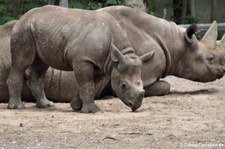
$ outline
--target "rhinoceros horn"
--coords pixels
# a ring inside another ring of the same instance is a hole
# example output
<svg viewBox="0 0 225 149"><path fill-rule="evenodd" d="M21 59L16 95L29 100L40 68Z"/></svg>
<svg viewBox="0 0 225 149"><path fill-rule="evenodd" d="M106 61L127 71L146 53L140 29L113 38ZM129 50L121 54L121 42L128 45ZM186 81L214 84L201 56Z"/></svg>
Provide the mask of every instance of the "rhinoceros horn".
<svg viewBox="0 0 225 149"><path fill-rule="evenodd" d="M217 27L217 23L218 22L214 21L208 30L205 34L203 38L201 40L203 43L207 45L209 49L214 49L216 46L216 41L218 32Z"/></svg>
<svg viewBox="0 0 225 149"><path fill-rule="evenodd" d="M219 43L222 48L225 49L225 34L224 34L220 41L220 43Z"/></svg>

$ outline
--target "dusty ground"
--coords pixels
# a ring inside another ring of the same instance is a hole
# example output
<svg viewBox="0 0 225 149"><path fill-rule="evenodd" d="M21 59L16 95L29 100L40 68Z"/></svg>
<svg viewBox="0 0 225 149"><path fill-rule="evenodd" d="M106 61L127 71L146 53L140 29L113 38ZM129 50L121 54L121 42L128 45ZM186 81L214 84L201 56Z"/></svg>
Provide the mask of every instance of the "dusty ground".
<svg viewBox="0 0 225 149"><path fill-rule="evenodd" d="M225 148L225 78L214 82L205 84L188 81L171 77L167 79L172 85L172 90L170 95L161 97L155 97L145 98L143 105L137 112L133 113L118 99L102 100L97 101L97 105L101 108L101 112L94 114L88 114L76 113L72 111L68 103L57 103L55 106L48 109L38 109L34 107L34 103L25 103L26 109L22 110L8 110L6 104L0 104L0 149L9 149L16 148L20 149L31 148L45 149L52 148L56 149L59 148L96 148L101 149L105 148L116 149L116 148L127 149L135 148L168 149L179 148L177 149L190 148L196 148L213 149Z"/></svg>

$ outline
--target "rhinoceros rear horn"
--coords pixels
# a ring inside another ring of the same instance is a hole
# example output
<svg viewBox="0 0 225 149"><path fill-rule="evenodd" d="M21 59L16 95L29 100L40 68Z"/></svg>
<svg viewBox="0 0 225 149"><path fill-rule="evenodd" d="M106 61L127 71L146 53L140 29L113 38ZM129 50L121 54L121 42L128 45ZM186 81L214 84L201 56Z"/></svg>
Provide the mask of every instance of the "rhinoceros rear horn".
<svg viewBox="0 0 225 149"><path fill-rule="evenodd" d="M201 40L201 42L202 42L207 45L210 49L214 49L216 45L216 41L218 32L217 27L217 23L218 22L214 21L203 37Z"/></svg>
<svg viewBox="0 0 225 149"><path fill-rule="evenodd" d="M110 48L111 52L111 58L113 62L117 62L121 61L124 57L123 55L117 48L114 44L111 44L111 50Z"/></svg>
<svg viewBox="0 0 225 149"><path fill-rule="evenodd" d="M193 36L197 30L197 25L195 24L190 25L186 30L185 33L185 38L188 42L192 43L193 41Z"/></svg>
<svg viewBox="0 0 225 149"><path fill-rule="evenodd" d="M155 52L156 51L152 51L150 52L149 52L139 57L142 63L144 63L149 60L151 59Z"/></svg>
<svg viewBox="0 0 225 149"><path fill-rule="evenodd" d="M224 34L220 41L220 45L224 50L225 48L225 34Z"/></svg>

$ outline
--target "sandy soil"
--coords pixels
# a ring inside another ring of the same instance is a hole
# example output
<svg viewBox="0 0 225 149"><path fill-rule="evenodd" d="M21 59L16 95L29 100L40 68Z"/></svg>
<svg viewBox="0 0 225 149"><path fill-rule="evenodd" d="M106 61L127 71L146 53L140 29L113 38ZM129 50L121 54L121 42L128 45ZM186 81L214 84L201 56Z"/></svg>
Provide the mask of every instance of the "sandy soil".
<svg viewBox="0 0 225 149"><path fill-rule="evenodd" d="M37 109L34 103L25 103L26 109L22 110L6 110L7 104L0 104L0 149L9 149L16 148L20 149L31 148L37 149L64 148L80 148L115 149L119 148L124 149L138 148L167 149L199 148L214 149L225 148L225 78L207 84L193 82L182 79L178 79L174 77L167 78L172 85L171 95L166 96L145 98L142 106L137 112L133 112L123 104L120 100L115 98L107 100L100 100L96 101L97 105L101 108L101 112L94 114L86 114L73 112L68 103L56 103L55 106L47 109Z"/></svg>

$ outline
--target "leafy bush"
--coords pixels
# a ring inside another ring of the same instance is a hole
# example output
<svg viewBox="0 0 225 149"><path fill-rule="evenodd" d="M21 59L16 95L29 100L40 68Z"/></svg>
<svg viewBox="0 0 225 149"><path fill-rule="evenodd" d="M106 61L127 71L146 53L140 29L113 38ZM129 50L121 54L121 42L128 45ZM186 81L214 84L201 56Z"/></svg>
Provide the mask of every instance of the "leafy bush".
<svg viewBox="0 0 225 149"><path fill-rule="evenodd" d="M47 4L47 0L21 0L21 2L20 2L17 0L0 0L0 24L3 24L11 20L19 19L22 15L23 14L29 10L33 8L42 6L46 4Z"/></svg>
<svg viewBox="0 0 225 149"><path fill-rule="evenodd" d="M48 0L20 0L22 1L14 0L0 0L0 24L3 24L11 20L19 19L21 16L29 10L33 8L43 6L48 4ZM69 7L72 8L88 9L93 10L101 8L107 6L123 4L123 0L69 0Z"/></svg>

